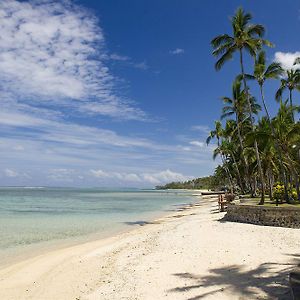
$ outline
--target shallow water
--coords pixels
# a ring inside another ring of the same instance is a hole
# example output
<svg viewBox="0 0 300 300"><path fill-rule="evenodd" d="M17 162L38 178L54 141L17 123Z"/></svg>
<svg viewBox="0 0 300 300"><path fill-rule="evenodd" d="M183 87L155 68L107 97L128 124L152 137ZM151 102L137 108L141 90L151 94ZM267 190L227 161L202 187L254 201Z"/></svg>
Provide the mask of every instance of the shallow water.
<svg viewBox="0 0 300 300"><path fill-rule="evenodd" d="M78 189L63 188L0 188L0 266L14 257L32 253L38 249L47 248L60 243L70 244L76 241L87 241L97 237L107 237L119 232L140 221L148 221L159 215L164 211L176 208L178 205L195 201L190 192L176 191L129 190Z"/></svg>

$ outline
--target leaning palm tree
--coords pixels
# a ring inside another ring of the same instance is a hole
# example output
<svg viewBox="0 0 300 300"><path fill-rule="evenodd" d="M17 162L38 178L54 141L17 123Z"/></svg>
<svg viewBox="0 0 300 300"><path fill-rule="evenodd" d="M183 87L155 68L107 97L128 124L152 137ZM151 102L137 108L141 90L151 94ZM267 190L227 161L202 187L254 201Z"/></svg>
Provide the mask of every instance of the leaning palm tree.
<svg viewBox="0 0 300 300"><path fill-rule="evenodd" d="M290 107L294 106L293 105L293 91L296 90L300 91L300 70L298 69L291 69L286 71L286 78L281 79L281 84L279 88L276 93L275 97L277 101L280 101L282 98L283 91L288 90L289 92L289 99ZM293 114L293 118L294 120L294 116Z"/></svg>
<svg viewBox="0 0 300 300"><path fill-rule="evenodd" d="M255 57L257 52L263 45L272 46L270 42L262 38L265 31L264 26L257 24L251 24L249 23L252 18L251 14L245 13L243 9L239 8L231 20L233 32L233 36L226 34L220 35L214 38L211 43L214 50L213 53L214 56L220 57L215 65L216 70L220 70L226 61L232 58L233 54L237 51L239 53L241 72L248 105L249 112L251 121L252 131L254 131L254 125L249 94L245 76L243 57L243 50L245 50L253 57ZM254 143L255 151L262 188L260 205L264 203L264 196L265 192L264 183L264 178L257 143L255 139Z"/></svg>
<svg viewBox="0 0 300 300"><path fill-rule="evenodd" d="M264 95L264 84L266 80L271 79L278 79L284 72L283 68L281 67L280 63L273 62L268 67L266 64L266 55L265 51L260 51L257 56L254 66L254 71L253 75L246 74L245 77L248 79L256 80L259 86L260 90L261 97L265 112L266 112L267 118L269 121L271 120L269 112L266 103Z"/></svg>
<svg viewBox="0 0 300 300"><path fill-rule="evenodd" d="M256 80L259 86L262 101L267 118L267 121L269 125L275 142L275 146L278 153L280 166L280 172L283 178L285 194L285 200L288 201L287 181L285 172L283 164L282 153L277 141L275 137L275 131L272 125L271 119L267 105L265 100L264 91L264 84L266 80L271 79L278 79L284 72L283 68L281 67L280 63L273 62L268 67L266 64L266 55L265 51L260 51L257 56L254 66L254 71L253 75L245 74L245 78L252 80Z"/></svg>

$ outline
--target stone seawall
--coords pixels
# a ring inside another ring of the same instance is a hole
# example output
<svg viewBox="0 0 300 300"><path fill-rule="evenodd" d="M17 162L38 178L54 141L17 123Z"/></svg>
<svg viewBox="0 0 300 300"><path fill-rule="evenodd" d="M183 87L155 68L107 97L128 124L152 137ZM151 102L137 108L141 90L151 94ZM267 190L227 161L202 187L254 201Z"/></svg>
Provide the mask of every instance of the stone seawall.
<svg viewBox="0 0 300 300"><path fill-rule="evenodd" d="M237 222L241 222L261 225L274 226L286 227L293 228L300 228L300 209L292 207L271 207L248 205L229 204L227 209L227 213L225 216L225 220Z"/></svg>

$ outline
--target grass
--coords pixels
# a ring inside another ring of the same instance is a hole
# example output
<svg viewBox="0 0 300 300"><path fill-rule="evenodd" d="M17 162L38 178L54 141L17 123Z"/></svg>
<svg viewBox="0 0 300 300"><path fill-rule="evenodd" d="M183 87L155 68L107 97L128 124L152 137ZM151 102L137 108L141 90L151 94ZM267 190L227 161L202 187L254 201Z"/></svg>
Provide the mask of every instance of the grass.
<svg viewBox="0 0 300 300"><path fill-rule="evenodd" d="M241 204L242 205L258 205L259 201L260 201L260 197L258 197L250 198L250 195L242 195L245 196L241 199L244 200ZM271 201L269 197L267 195L265 198L265 204L262 206L271 207L276 207L276 203L275 201ZM300 204L299 202L295 202L294 204L283 203L279 203L278 207L295 207L300 208Z"/></svg>

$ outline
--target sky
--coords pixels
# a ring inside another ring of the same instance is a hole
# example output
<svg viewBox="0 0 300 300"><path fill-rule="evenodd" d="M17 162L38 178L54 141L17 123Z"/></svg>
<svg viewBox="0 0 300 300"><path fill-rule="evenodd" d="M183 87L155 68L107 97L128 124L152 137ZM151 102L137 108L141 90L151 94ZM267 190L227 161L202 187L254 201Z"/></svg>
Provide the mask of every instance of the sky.
<svg viewBox="0 0 300 300"><path fill-rule="evenodd" d="M220 115L222 104L220 100L221 96L230 96L232 81L239 72L238 58L234 57L219 73L214 70L215 59L211 54L210 40L218 34L230 33L230 17L239 6L252 13L255 22L266 26L266 38L274 43L275 47L267 50L268 62L278 61L288 68L299 54L300 36L298 32L300 24L300 2L294 0L278 1L264 0L260 1L172 0L109 0L84 0L70 1L34 0L30 1L0 0L0 89L1 93L0 128L0 185L54 186L143 187L151 187L171 181L180 181L212 174L218 162L212 159L213 144L207 146L205 142L207 135ZM266 98L273 114L277 106L273 97L279 82L267 82L266 87ZM252 60L246 57L246 69L251 71ZM257 87L252 85L253 93L257 93Z"/></svg>

